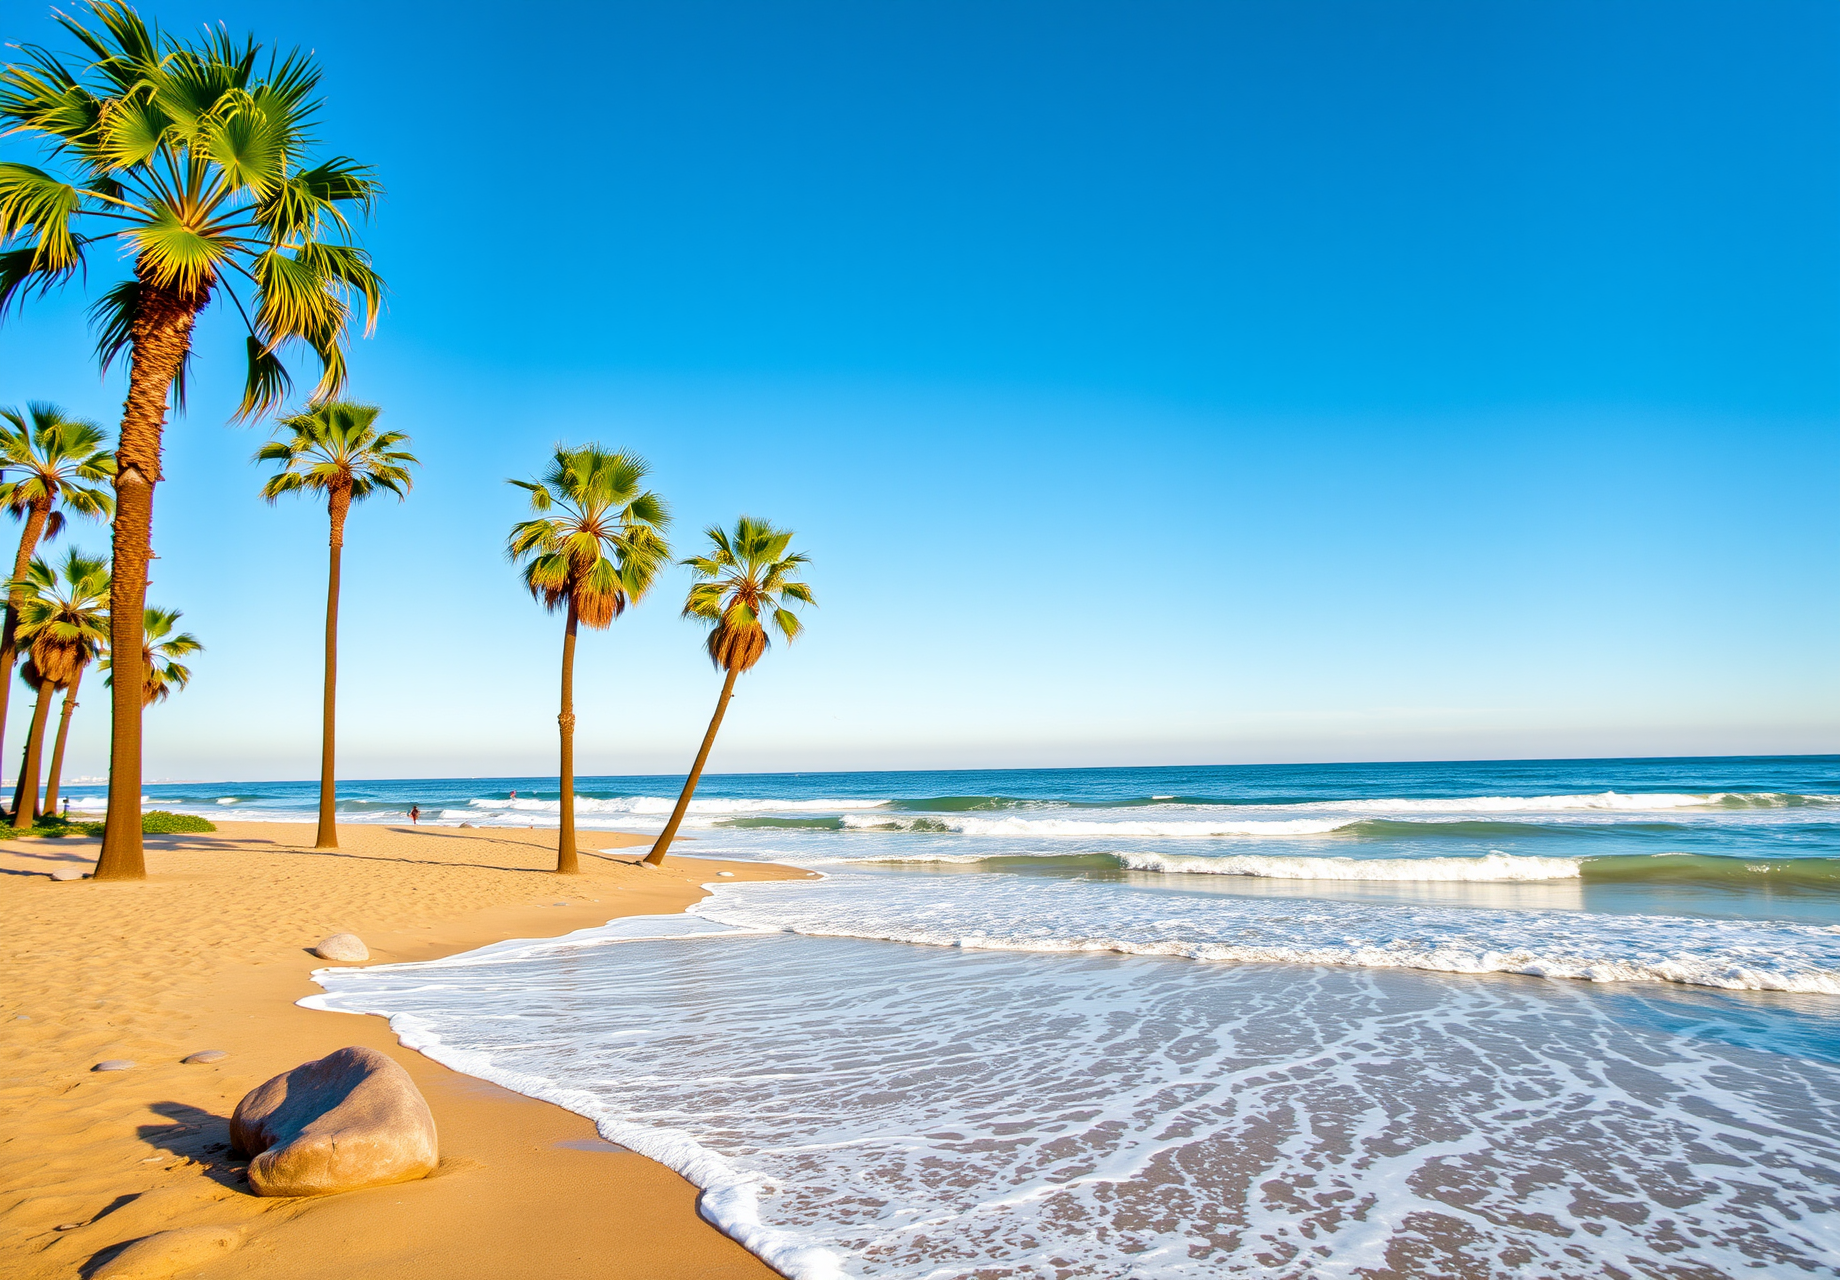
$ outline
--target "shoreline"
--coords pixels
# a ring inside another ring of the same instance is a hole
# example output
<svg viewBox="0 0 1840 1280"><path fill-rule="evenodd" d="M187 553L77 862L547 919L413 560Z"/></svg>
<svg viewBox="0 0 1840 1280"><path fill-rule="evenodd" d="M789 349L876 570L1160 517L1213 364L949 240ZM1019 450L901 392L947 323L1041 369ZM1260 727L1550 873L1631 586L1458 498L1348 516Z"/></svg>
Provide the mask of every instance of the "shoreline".
<svg viewBox="0 0 1840 1280"><path fill-rule="evenodd" d="M0 1104L17 1121L0 1144L0 1270L24 1280L74 1276L107 1260L119 1246L157 1231L196 1225L240 1230L241 1247L187 1275L307 1280L334 1266L381 1280L464 1274L481 1279L592 1269L651 1277L772 1277L777 1273L697 1214L697 1189L664 1166L600 1139L591 1122L561 1108L458 1072L399 1044L384 1018L306 1010L294 1002L322 990L307 975L333 965L306 950L329 933L350 930L366 940L370 965L433 960L511 938L550 938L625 916L676 913L707 895L701 884L728 870L739 880L805 877L799 868L671 856L658 871L609 852L649 843L649 836L582 830L583 875L563 878L542 870L555 831L341 825L339 851L313 851L307 824L222 822L215 834L147 837L148 881L53 883L50 870L93 863L98 840L29 838L0 843L0 914L12 924L0 943L0 1020L9 1053ZM228 1117L241 1095L277 1073L351 1043L376 1048L406 1066L435 1114L443 1154L436 1174L422 1181L308 1200L253 1197L226 1148ZM218 1064L184 1066L178 1059L205 1048L229 1051ZM96 1074L92 1064L115 1057L138 1062L132 1070Z"/></svg>

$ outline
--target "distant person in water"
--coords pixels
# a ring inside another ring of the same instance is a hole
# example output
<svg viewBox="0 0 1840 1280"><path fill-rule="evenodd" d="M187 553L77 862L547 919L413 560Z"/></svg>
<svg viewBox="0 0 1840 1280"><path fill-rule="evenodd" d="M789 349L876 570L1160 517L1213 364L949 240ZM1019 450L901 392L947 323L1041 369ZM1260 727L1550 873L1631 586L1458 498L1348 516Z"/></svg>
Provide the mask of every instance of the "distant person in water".
<svg viewBox="0 0 1840 1280"><path fill-rule="evenodd" d="M509 793L509 799L514 800L517 798L517 791L513 788Z"/></svg>
<svg viewBox="0 0 1840 1280"><path fill-rule="evenodd" d="M409 815L411 819L412 824L418 824L420 812L419 805L412 805Z"/></svg>

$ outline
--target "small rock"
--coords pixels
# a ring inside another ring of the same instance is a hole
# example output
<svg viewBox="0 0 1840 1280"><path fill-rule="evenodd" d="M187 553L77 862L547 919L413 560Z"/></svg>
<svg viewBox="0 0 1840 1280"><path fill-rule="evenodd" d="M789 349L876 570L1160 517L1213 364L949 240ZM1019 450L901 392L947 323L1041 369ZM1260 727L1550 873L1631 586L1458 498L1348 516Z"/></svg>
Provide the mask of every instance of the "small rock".
<svg viewBox="0 0 1840 1280"><path fill-rule="evenodd" d="M353 933L339 933L323 939L313 949L315 954L324 959L337 961L354 962L368 960L370 953L362 940Z"/></svg>
<svg viewBox="0 0 1840 1280"><path fill-rule="evenodd" d="M272 1078L242 1098L231 1120L231 1143L237 1153L253 1157L248 1168L249 1187L261 1196L312 1196L421 1179L434 1171L439 1159L434 1117L406 1070L386 1055L364 1046L351 1046Z"/></svg>
<svg viewBox="0 0 1840 1280"><path fill-rule="evenodd" d="M109 1072L130 1070L137 1066L136 1061L120 1059L111 1059L96 1063L92 1068L92 1072Z"/></svg>
<svg viewBox="0 0 1840 1280"><path fill-rule="evenodd" d="M722 877L732 877L736 874L731 871L721 871L717 874Z"/></svg>
<svg viewBox="0 0 1840 1280"><path fill-rule="evenodd" d="M16 1015L14 1020L31 1020L29 1015Z"/></svg>
<svg viewBox="0 0 1840 1280"><path fill-rule="evenodd" d="M85 1224L78 1222L69 1222L71 1223L58 1224L54 1229L58 1231L66 1231L78 1229Z"/></svg>
<svg viewBox="0 0 1840 1280"><path fill-rule="evenodd" d="M182 1063L195 1065L215 1063L224 1060L229 1056L227 1052L219 1049L212 1049L194 1053L182 1059Z"/></svg>
<svg viewBox="0 0 1840 1280"><path fill-rule="evenodd" d="M475 824L467 822L461 822L457 826L462 829L475 829Z"/></svg>
<svg viewBox="0 0 1840 1280"><path fill-rule="evenodd" d="M51 871L49 875L53 881L64 882L77 881L85 878L86 873L74 867L61 867Z"/></svg>
<svg viewBox="0 0 1840 1280"><path fill-rule="evenodd" d="M92 1280L163 1280L181 1271L192 1271L237 1248L243 1239L240 1229L220 1227L191 1227L158 1232L135 1241L108 1262L90 1274Z"/></svg>

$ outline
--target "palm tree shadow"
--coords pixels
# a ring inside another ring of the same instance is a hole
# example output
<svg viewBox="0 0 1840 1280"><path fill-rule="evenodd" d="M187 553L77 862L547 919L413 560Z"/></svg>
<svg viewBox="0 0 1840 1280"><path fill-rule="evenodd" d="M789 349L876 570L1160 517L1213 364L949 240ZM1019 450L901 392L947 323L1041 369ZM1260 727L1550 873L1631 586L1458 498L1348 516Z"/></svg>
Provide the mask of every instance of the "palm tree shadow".
<svg viewBox="0 0 1840 1280"><path fill-rule="evenodd" d="M150 1110L167 1118L168 1123L139 1125L136 1135L152 1146L190 1160L199 1166L205 1176L230 1189L247 1192L247 1182L241 1171L247 1166L247 1160L233 1156L230 1149L229 1131L230 1117L174 1100L151 1103Z"/></svg>

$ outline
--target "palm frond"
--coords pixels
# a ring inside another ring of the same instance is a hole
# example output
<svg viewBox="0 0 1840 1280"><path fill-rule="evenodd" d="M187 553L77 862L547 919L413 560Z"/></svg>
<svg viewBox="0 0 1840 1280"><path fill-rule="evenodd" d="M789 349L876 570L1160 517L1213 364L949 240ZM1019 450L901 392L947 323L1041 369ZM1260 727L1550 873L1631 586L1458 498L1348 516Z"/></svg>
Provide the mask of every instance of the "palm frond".
<svg viewBox="0 0 1840 1280"><path fill-rule="evenodd" d="M803 633L804 624L785 604L816 606L808 585L789 576L810 561L806 554L789 552L793 531L777 529L767 522L743 514L731 532L715 524L704 529L709 551L679 562L692 570L693 578L681 616L699 619L711 627L705 646L712 662L720 669L742 672L752 667L769 648L766 619L787 643Z"/></svg>

